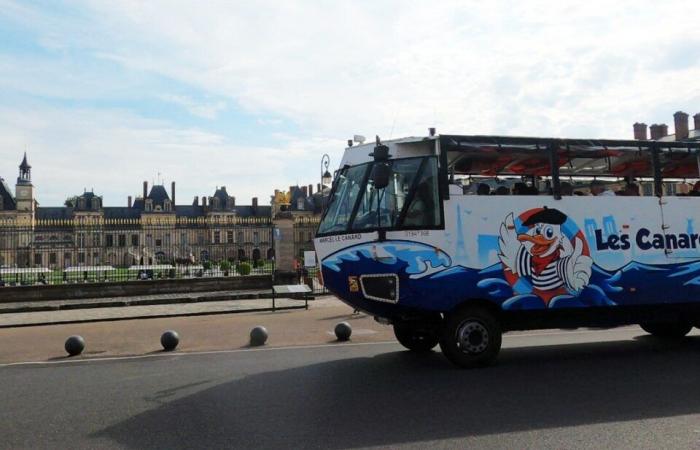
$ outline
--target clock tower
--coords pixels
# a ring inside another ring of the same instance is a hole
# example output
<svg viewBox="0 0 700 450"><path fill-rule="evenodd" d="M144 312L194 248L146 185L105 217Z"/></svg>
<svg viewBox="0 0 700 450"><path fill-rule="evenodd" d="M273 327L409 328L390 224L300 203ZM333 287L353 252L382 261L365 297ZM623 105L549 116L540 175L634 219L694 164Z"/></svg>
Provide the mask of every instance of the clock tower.
<svg viewBox="0 0 700 450"><path fill-rule="evenodd" d="M26 152L25 153L23 159L19 167L19 175L17 179L16 190L16 208L18 212L34 212L35 207L34 192L34 187L31 181L31 166L28 164Z"/></svg>

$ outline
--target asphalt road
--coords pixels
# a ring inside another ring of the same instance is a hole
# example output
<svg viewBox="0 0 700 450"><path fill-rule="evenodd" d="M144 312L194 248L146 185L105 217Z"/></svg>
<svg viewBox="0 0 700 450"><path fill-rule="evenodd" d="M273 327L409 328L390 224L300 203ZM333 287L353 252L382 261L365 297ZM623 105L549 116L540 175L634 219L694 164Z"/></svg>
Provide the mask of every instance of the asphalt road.
<svg viewBox="0 0 700 450"><path fill-rule="evenodd" d="M0 448L355 448L362 447L465 448L700 448L700 335L673 343L661 343L633 328L600 331L546 332L508 335L497 367L468 371L454 369L439 352L417 357L393 343L344 344L263 350L157 355L142 357L0 366Z"/></svg>

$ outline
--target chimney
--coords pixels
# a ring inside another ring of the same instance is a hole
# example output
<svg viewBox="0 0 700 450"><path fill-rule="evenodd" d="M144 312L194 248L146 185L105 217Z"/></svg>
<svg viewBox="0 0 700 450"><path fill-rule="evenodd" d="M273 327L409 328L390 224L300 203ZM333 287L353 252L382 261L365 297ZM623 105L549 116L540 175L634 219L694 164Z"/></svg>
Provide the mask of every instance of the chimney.
<svg viewBox="0 0 700 450"><path fill-rule="evenodd" d="M232 206L235 207L235 196L230 196L231 202L232 202Z"/></svg>
<svg viewBox="0 0 700 450"><path fill-rule="evenodd" d="M694 122L694 129L700 131L700 113L698 113L693 116Z"/></svg>
<svg viewBox="0 0 700 450"><path fill-rule="evenodd" d="M202 196L202 206L205 207L207 206L207 198L206 196Z"/></svg>
<svg viewBox="0 0 700 450"><path fill-rule="evenodd" d="M131 208L132 208L132 196L128 196L128 207Z"/></svg>
<svg viewBox="0 0 700 450"><path fill-rule="evenodd" d="M653 140L658 140L663 137L666 136L667 132L667 126L664 124L653 124L649 127L650 133L650 138Z"/></svg>
<svg viewBox="0 0 700 450"><path fill-rule="evenodd" d="M309 184L308 187L308 192L309 196L312 196L313 194L313 184Z"/></svg>
<svg viewBox="0 0 700 450"><path fill-rule="evenodd" d="M353 145L353 140L349 139L348 138L347 143L348 147L352 147Z"/></svg>
<svg viewBox="0 0 700 450"><path fill-rule="evenodd" d="M175 193L175 181L171 182L171 199L172 205L174 205L176 204Z"/></svg>
<svg viewBox="0 0 700 450"><path fill-rule="evenodd" d="M436 128L432 127L431 126L428 130L429 132L429 136L433 137L434 136L436 135Z"/></svg>
<svg viewBox="0 0 700 450"><path fill-rule="evenodd" d="M193 206L199 206L199 196L195 196L193 202Z"/></svg>
<svg viewBox="0 0 700 450"><path fill-rule="evenodd" d="M633 127L634 133L634 139L637 140L647 140L647 125L644 123L634 123Z"/></svg>
<svg viewBox="0 0 700 450"><path fill-rule="evenodd" d="M253 197L252 200L252 205L253 209L256 209L258 206L258 199L257 197Z"/></svg>
<svg viewBox="0 0 700 450"><path fill-rule="evenodd" d="M688 139L689 134L688 123L688 119L689 115L686 113L681 111L677 111L674 115L675 137L675 141L684 140Z"/></svg>
<svg viewBox="0 0 700 450"><path fill-rule="evenodd" d="M308 190L307 186L302 186L302 193L304 197L307 197L308 195Z"/></svg>
<svg viewBox="0 0 700 450"><path fill-rule="evenodd" d="M322 192L321 185L320 183L317 183L317 192L321 193Z"/></svg>
<svg viewBox="0 0 700 450"><path fill-rule="evenodd" d="M145 200L148 194L147 192L148 190L148 183L149 182L145 181L143 183L143 199Z"/></svg>

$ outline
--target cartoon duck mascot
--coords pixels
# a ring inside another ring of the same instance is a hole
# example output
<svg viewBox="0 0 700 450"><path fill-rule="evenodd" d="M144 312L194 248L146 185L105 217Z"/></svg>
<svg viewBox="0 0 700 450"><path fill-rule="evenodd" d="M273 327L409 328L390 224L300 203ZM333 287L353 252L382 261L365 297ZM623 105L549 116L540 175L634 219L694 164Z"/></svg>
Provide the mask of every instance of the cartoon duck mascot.
<svg viewBox="0 0 700 450"><path fill-rule="evenodd" d="M558 210L546 208L530 216L522 225L529 228L525 233L517 234L513 214L509 214L501 225L499 241L499 257L504 267L518 277L525 277L530 280L534 293L548 305L550 300L557 295L579 293L588 283L591 276L592 260L589 256L583 255L584 243L580 237L575 237L574 246L562 232L561 226L567 220L567 216Z"/></svg>

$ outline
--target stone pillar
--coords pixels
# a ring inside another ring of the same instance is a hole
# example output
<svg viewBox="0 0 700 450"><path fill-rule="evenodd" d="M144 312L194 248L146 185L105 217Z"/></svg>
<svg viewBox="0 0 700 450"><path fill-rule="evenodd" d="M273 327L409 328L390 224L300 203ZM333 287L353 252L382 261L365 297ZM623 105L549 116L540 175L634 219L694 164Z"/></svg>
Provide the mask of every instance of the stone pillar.
<svg viewBox="0 0 700 450"><path fill-rule="evenodd" d="M273 221L274 227L279 231L275 235L275 266L278 271L290 272L295 271L294 260L296 256L294 252L295 251L294 238L294 222L291 215L279 215Z"/></svg>

